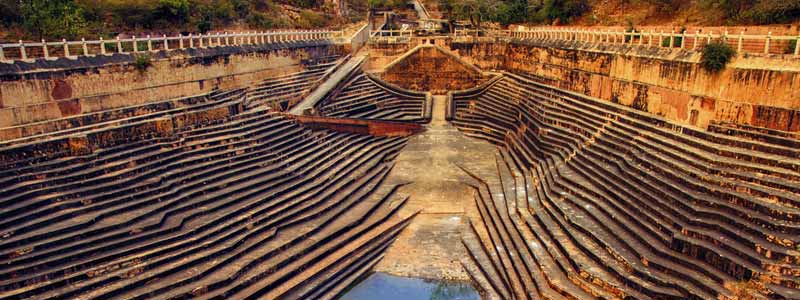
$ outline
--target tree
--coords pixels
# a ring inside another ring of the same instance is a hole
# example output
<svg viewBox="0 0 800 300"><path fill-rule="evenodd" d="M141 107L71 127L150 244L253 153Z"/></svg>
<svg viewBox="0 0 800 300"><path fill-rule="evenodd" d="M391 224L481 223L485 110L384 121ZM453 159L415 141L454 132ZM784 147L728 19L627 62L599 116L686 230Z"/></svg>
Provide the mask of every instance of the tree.
<svg viewBox="0 0 800 300"><path fill-rule="evenodd" d="M45 37L73 39L83 33L86 25L81 9L77 6L73 0L22 0L20 3L20 9L23 20L23 25L29 32L40 39Z"/></svg>
<svg viewBox="0 0 800 300"><path fill-rule="evenodd" d="M20 21L21 19L18 0L0 0L0 24L8 26L9 25L14 24Z"/></svg>
<svg viewBox="0 0 800 300"><path fill-rule="evenodd" d="M156 9L156 18L162 18L170 23L177 24L181 24L185 23L188 19L189 15L189 11L190 5L188 0L159 0L158 5Z"/></svg>
<svg viewBox="0 0 800 300"><path fill-rule="evenodd" d="M495 15L499 3L495 0L465 0L463 1L458 1L453 3L453 10L457 17L461 19L467 19L476 28L481 28L481 21L490 19L490 17Z"/></svg>

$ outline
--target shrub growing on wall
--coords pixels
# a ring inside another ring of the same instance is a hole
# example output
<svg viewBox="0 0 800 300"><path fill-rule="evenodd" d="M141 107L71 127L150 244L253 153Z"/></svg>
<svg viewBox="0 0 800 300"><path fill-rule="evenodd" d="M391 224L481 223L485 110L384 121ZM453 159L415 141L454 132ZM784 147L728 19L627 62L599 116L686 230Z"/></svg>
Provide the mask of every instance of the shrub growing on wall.
<svg viewBox="0 0 800 300"><path fill-rule="evenodd" d="M147 70L151 65L152 67L152 60L150 56L146 54L141 54L143 55L136 55L134 61L134 66L139 72L143 72Z"/></svg>
<svg viewBox="0 0 800 300"><path fill-rule="evenodd" d="M716 73L724 69L728 62L736 55L736 51L729 45L723 42L716 41L711 43L710 43L703 48L700 63L705 70L711 73Z"/></svg>

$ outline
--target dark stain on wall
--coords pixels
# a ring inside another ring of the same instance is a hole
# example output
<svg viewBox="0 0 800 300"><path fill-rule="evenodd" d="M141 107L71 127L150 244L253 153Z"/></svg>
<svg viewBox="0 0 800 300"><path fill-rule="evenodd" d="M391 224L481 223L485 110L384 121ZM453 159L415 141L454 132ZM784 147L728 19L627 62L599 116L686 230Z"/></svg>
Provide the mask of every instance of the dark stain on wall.
<svg viewBox="0 0 800 300"><path fill-rule="evenodd" d="M70 99L66 100L56 101L60 110L62 117L66 117L76 115L81 113L81 105L78 99Z"/></svg>
<svg viewBox="0 0 800 300"><path fill-rule="evenodd" d="M635 95L631 106L638 110L647 112L648 104L647 98L648 94L648 86L640 84L635 84L636 90L636 95Z"/></svg>
<svg viewBox="0 0 800 300"><path fill-rule="evenodd" d="M60 79L54 80L54 86L51 92L51 96L53 100L60 100L65 99L72 98L73 92L72 86L67 82Z"/></svg>

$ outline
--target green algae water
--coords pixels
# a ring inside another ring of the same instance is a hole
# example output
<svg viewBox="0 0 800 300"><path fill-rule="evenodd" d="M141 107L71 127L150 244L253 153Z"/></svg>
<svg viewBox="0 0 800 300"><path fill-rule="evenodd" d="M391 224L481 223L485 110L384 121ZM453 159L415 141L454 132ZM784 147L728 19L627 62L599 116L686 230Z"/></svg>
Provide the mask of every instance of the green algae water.
<svg viewBox="0 0 800 300"><path fill-rule="evenodd" d="M345 293L339 300L480 300L479 294L469 283L461 282L435 281L416 278L412 278L395 276L382 273L374 273Z"/></svg>

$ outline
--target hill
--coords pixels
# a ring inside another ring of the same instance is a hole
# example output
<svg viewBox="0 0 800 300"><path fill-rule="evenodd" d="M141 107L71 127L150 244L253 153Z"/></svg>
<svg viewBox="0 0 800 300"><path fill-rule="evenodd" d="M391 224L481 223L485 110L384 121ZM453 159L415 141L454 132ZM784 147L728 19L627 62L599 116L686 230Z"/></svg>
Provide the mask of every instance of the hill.
<svg viewBox="0 0 800 300"><path fill-rule="evenodd" d="M0 0L0 40L79 38L85 36L101 36L112 37L118 34L194 32L255 30L263 30L287 28L303 29L329 27L339 27L364 17L367 8L366 0L348 1L349 5L342 7L336 5L337 1L327 0L22 0Z"/></svg>
<svg viewBox="0 0 800 300"><path fill-rule="evenodd" d="M797 23L800 18L800 0L422 0L430 10L438 10L445 16L452 19L468 19L497 22L503 25L514 24L592 25L616 26L643 25L726 26L749 25L788 24Z"/></svg>

